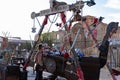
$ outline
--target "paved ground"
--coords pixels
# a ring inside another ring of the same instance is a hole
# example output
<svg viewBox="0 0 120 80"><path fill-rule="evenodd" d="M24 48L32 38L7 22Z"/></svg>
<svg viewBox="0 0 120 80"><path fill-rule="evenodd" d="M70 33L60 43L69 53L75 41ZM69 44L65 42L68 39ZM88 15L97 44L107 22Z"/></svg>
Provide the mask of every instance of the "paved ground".
<svg viewBox="0 0 120 80"><path fill-rule="evenodd" d="M113 80L113 79L107 67L106 66L102 68L100 72L100 80Z"/></svg>
<svg viewBox="0 0 120 80"><path fill-rule="evenodd" d="M33 68L32 67L28 67L27 69L28 73L28 77L27 80L35 80L35 73L33 72Z"/></svg>
<svg viewBox="0 0 120 80"><path fill-rule="evenodd" d="M101 69L100 75L100 79L98 80L113 80L113 79L109 71L106 66L105 67ZM33 73L33 71L32 67L29 67L27 68L28 72L28 80L34 80L35 78L35 73ZM50 73L44 72L43 75L45 77L48 75L50 75ZM114 77L118 80L120 80L120 76L118 76ZM59 79L62 80L64 79Z"/></svg>
<svg viewBox="0 0 120 80"><path fill-rule="evenodd" d="M35 72L33 72L33 68L32 67L28 67L27 69L28 73L28 80L35 80ZM43 74L44 78L45 78L50 75L52 74L45 72L43 72Z"/></svg>

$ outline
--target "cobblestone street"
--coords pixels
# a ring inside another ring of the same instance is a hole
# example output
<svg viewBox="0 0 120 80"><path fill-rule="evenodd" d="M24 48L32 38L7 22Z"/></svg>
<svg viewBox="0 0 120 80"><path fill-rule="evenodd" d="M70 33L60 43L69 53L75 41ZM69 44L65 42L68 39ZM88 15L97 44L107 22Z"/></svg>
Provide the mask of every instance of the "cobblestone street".
<svg viewBox="0 0 120 80"><path fill-rule="evenodd" d="M100 75L100 79L98 80L113 80L111 74L110 75L109 71L106 66L105 67L101 69ZM28 72L28 80L34 80L35 78L35 73L33 73L32 67L29 67L27 68ZM44 78L45 77L49 75L50 75L50 73L44 72L43 73ZM120 76L116 76L116 79L119 80L120 80ZM61 80L63 80L62 78Z"/></svg>

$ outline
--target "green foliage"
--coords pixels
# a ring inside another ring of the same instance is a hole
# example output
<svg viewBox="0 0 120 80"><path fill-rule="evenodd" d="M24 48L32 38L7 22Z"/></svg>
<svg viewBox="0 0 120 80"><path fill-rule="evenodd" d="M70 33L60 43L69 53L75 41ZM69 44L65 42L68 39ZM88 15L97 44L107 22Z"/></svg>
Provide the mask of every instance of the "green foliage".
<svg viewBox="0 0 120 80"><path fill-rule="evenodd" d="M42 34L40 38L41 38L41 41L42 43L46 43L50 46L52 46L53 42L54 44L55 39L54 32L48 32L50 33L46 33Z"/></svg>

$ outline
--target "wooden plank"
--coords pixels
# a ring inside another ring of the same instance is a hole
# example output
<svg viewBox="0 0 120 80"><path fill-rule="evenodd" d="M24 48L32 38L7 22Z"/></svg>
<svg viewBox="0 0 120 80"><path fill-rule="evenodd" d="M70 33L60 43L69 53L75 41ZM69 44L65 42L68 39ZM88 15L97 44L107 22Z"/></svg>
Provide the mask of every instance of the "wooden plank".
<svg viewBox="0 0 120 80"><path fill-rule="evenodd" d="M40 11L40 12L39 16L50 15L57 13L63 12L69 10L69 5L63 5L56 8L53 8Z"/></svg>
<svg viewBox="0 0 120 80"><path fill-rule="evenodd" d="M61 5L57 7L44 10L40 11L39 16L51 15L57 13L63 12L66 11L71 10L75 9L73 10L77 9L78 10L83 8L84 4L84 2L83 1L79 1L71 5Z"/></svg>

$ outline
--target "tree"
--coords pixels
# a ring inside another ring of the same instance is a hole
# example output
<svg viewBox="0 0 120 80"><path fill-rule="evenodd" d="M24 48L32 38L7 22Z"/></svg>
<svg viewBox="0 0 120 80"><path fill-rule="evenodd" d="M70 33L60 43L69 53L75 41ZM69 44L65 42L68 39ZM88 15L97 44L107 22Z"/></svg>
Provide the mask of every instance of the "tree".
<svg viewBox="0 0 120 80"><path fill-rule="evenodd" d="M50 33L46 33L42 34L40 38L41 38L41 42L43 43L47 43L49 46L53 46L52 45L55 41L56 39L54 35L54 32L48 32Z"/></svg>

